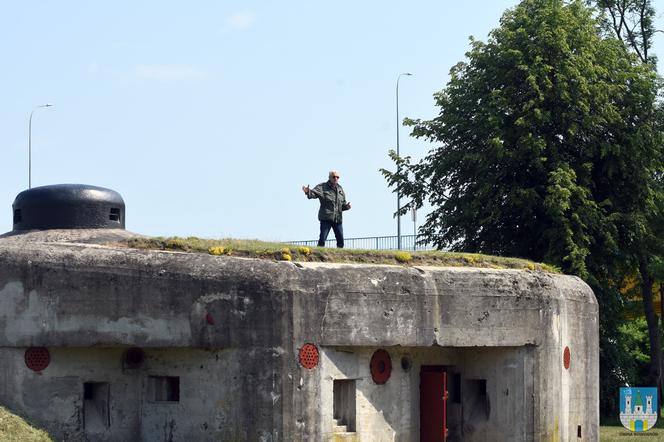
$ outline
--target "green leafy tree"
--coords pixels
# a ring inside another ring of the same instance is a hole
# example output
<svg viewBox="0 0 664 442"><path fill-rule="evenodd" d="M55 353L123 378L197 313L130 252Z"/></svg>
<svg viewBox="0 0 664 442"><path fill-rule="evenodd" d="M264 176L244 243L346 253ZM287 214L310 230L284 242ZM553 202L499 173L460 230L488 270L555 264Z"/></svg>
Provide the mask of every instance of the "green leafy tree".
<svg viewBox="0 0 664 442"><path fill-rule="evenodd" d="M413 200L402 209L403 213L428 201L432 208L420 230L423 237L440 248L523 257L555 264L567 272L581 276L592 286L601 304L600 336L606 357L621 316L621 297L609 282L638 263L640 254L653 236L649 224L662 205L655 178L661 167L661 138L655 105L659 85L653 68L632 56L618 39L602 37L592 11L582 1L525 0L502 16L500 27L492 31L486 43L471 39L471 47L466 60L453 67L447 87L433 96L441 112L433 120L406 120L413 128L413 136L431 141L437 145L419 163L392 154L398 172L382 171L391 186ZM603 391L624 381L615 360L602 359Z"/></svg>
<svg viewBox="0 0 664 442"><path fill-rule="evenodd" d="M641 231L653 233L640 236L639 250L635 264L641 281L641 295L644 315L648 326L648 333L650 364L647 378L649 382L659 386L660 396L662 393L662 372L663 368L660 330L657 315L654 308L652 287L655 280L662 282L660 264L662 259L656 254L661 252L652 244L659 245L658 240L662 238L661 225L663 220L657 207L653 209L644 206L640 217L635 224L648 223L649 225ZM596 5L601 13L600 17L603 22L608 33L615 36L645 64L650 65L654 68L656 64L656 58L650 54L654 35L656 31L654 24L655 12L650 0L597 0ZM661 111L661 105L655 104L655 112ZM655 183L661 185L661 177L657 177Z"/></svg>
<svg viewBox="0 0 664 442"><path fill-rule="evenodd" d="M654 25L655 13L651 0L596 0L588 3L595 4L602 14L602 21L607 31L614 35L636 54L643 63L655 63L655 59L650 52L656 30Z"/></svg>
<svg viewBox="0 0 664 442"><path fill-rule="evenodd" d="M618 333L622 336L619 340L623 352L628 355L628 360L624 363L626 379L630 380L629 385L637 385L642 379L648 375L650 360L648 344L648 330L646 321L642 318L637 318L622 324L618 329Z"/></svg>
<svg viewBox="0 0 664 442"><path fill-rule="evenodd" d="M613 366L618 371L617 376L626 385L641 385L642 381L648 374L650 363L648 344L648 333L646 321L642 318L638 318L625 322L614 329L608 341L612 345L605 345L600 348L601 357L605 360L617 361ZM616 386L603 382L600 386L600 396L603 397L602 405L605 411L610 411L609 416L615 419L616 415L615 410L619 410L619 397L616 393Z"/></svg>

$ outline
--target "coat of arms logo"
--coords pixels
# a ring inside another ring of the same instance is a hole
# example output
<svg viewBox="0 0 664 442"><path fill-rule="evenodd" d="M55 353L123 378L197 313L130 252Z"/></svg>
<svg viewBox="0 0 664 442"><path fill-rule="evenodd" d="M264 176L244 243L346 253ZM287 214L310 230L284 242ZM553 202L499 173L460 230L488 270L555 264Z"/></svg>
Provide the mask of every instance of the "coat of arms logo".
<svg viewBox="0 0 664 442"><path fill-rule="evenodd" d="M658 415L657 388L651 387L634 387L630 388L620 388L620 419L623 426L627 429L633 432L644 432L649 430L655 425Z"/></svg>

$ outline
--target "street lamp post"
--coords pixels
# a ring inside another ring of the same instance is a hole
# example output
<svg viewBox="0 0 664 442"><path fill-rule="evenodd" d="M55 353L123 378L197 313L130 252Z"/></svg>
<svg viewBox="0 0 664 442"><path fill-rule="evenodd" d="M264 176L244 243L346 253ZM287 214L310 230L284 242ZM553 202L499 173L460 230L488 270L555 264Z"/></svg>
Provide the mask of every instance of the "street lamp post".
<svg viewBox="0 0 664 442"><path fill-rule="evenodd" d="M399 157L399 134L400 130L399 109L399 81L402 76L411 76L413 73L406 72L398 75L396 86L396 112L397 128L396 149L396 153ZM397 246L400 251L402 247L401 235L400 210L401 209L400 202L400 192L397 186ZM398 173L401 170L397 170Z"/></svg>
<svg viewBox="0 0 664 442"><path fill-rule="evenodd" d="M29 123L29 189L31 189L31 134L32 118L35 111L40 108L53 106L52 104L48 103L46 104L40 105L35 107L30 114Z"/></svg>

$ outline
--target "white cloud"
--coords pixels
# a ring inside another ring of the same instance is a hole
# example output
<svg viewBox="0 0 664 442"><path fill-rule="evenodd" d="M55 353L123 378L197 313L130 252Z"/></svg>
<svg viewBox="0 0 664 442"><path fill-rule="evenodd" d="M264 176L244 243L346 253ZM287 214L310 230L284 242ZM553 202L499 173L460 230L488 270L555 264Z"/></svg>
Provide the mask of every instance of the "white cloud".
<svg viewBox="0 0 664 442"><path fill-rule="evenodd" d="M189 65L175 64L151 64L147 65L139 65L135 67L135 72L138 77L145 79L166 82L189 81L195 81L203 79L207 76L206 72Z"/></svg>
<svg viewBox="0 0 664 442"><path fill-rule="evenodd" d="M238 12L230 16L226 21L227 26L232 29L245 29L251 26L255 21L255 17L253 13L246 11L241 11L243 12Z"/></svg>

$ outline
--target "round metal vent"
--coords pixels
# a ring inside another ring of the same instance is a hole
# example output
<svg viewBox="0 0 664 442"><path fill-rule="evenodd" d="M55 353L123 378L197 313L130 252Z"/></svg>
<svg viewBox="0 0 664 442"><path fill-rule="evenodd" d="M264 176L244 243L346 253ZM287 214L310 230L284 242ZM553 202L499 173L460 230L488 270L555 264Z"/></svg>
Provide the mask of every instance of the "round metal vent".
<svg viewBox="0 0 664 442"><path fill-rule="evenodd" d="M123 359L124 367L133 369L141 367L145 359L145 352L141 348L135 347L131 347L124 352Z"/></svg>
<svg viewBox="0 0 664 442"><path fill-rule="evenodd" d="M370 362L370 371L373 379L376 384L385 384L391 375L392 368L391 359L388 352L382 349L379 349L374 352Z"/></svg>
<svg viewBox="0 0 664 442"><path fill-rule="evenodd" d="M317 348L314 344L309 343L305 343L302 347L299 352L299 362L304 368L311 369L317 366L319 361L319 352Z"/></svg>
<svg viewBox="0 0 664 442"><path fill-rule="evenodd" d="M38 372L43 370L49 366L50 360L50 354L47 348L43 347L31 347L25 350L24 358L26 366L32 370Z"/></svg>

